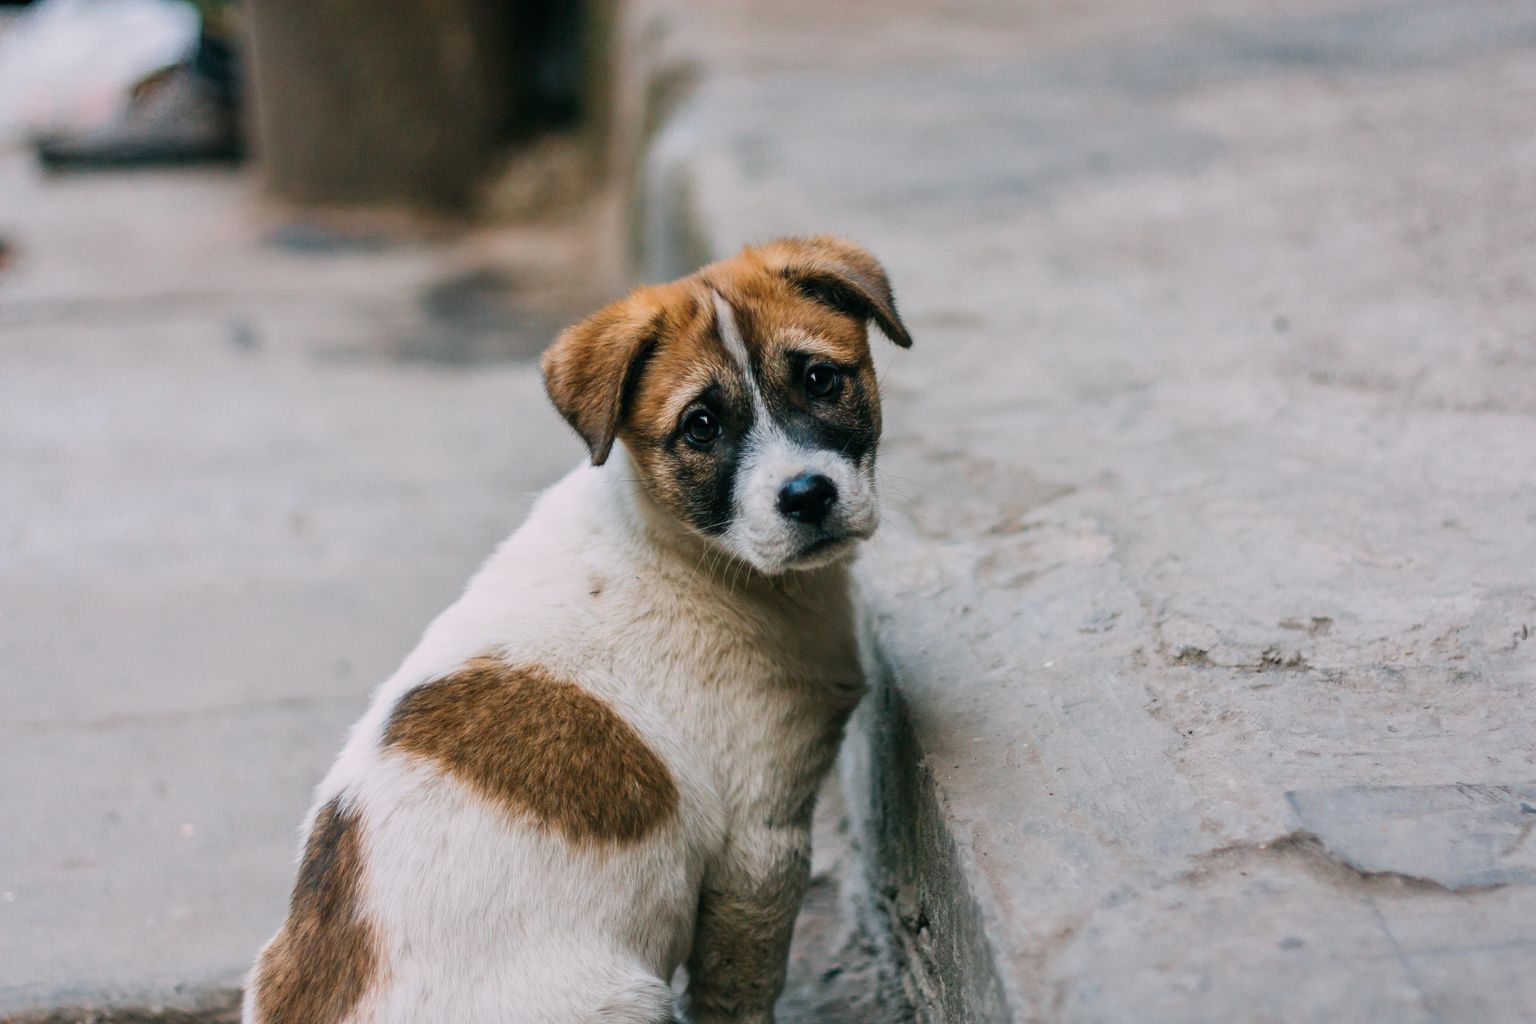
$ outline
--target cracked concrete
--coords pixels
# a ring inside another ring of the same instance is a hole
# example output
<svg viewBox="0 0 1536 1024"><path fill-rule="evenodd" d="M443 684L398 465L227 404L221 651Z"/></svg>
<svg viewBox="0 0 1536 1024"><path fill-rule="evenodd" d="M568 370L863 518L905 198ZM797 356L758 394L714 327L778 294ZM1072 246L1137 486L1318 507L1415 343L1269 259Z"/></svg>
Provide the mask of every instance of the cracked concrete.
<svg viewBox="0 0 1536 1024"><path fill-rule="evenodd" d="M1536 824L1536 786L1478 785L1461 784L1435 787L1350 787L1287 794L1303 830L1331 854L1361 875L1387 875L1438 886L1454 893L1536 882L1536 849L1528 841Z"/></svg>
<svg viewBox="0 0 1536 1024"><path fill-rule="evenodd" d="M889 519L862 569L880 692L861 716L868 818L923 1021L1527 1020L1536 1017L1535 931L1521 806L1536 769L1531 627L1536 621L1536 334L1528 254L1536 245L1536 14L1507 4L1319 1L1286 7L1176 0L1031 11L935 2L668 13L669 53L691 59L695 87L651 147L642 215L654 278L775 233L835 230L867 242L888 264L917 347L883 357Z"/></svg>

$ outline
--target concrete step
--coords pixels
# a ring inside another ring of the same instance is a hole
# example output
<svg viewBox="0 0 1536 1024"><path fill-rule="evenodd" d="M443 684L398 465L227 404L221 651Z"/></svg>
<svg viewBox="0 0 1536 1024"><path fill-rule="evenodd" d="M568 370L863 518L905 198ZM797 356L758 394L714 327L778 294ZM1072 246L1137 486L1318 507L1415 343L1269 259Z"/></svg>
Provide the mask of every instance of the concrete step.
<svg viewBox="0 0 1536 1024"><path fill-rule="evenodd" d="M634 59L675 88L639 177L639 230L649 278L664 278L773 234L834 231L867 243L887 264L917 347L883 359L888 431L882 454L892 514L861 566L876 683L844 759L854 817L923 1021L1521 1021L1536 1018L1536 821L1532 630L1536 627L1536 300L1527 265L1536 235L1536 9L1521 5L1315 0L1297 6L1163 0L1133 5L786 4L650 10Z"/></svg>

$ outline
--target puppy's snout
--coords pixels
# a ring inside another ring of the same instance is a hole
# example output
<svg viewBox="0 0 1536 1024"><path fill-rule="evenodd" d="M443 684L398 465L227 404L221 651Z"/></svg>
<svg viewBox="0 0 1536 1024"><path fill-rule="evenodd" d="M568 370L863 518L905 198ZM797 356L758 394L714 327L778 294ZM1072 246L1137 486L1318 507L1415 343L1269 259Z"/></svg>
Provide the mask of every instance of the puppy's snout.
<svg viewBox="0 0 1536 1024"><path fill-rule="evenodd" d="M832 480L823 474L801 473L785 482L778 493L777 506L781 514L791 520L813 526L821 524L831 510L838 497L837 489Z"/></svg>

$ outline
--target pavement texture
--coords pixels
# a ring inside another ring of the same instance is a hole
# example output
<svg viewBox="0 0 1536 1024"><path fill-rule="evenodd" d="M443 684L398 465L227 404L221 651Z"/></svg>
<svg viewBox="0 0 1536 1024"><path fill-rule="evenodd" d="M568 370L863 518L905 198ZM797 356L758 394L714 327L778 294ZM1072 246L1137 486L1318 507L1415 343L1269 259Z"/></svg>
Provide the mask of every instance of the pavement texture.
<svg viewBox="0 0 1536 1024"><path fill-rule="evenodd" d="M866 243L886 262L917 347L886 359L888 521L861 563L877 688L845 753L851 813L901 952L906 984L923 1021L1525 1021L1536 1019L1536 287L1536 9L1527 4L1313 1L1292 5L1161 0L1136 4L782 4L714 9L662 6L633 38L632 57L673 82L643 175L641 223L650 277L663 277L772 234L834 230Z"/></svg>

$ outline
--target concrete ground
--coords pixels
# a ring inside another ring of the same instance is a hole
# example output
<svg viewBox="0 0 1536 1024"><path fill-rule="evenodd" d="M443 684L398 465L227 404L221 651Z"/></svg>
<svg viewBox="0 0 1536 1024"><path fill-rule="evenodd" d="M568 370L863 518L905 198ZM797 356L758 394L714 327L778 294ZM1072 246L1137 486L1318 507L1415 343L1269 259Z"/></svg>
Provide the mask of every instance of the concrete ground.
<svg viewBox="0 0 1536 1024"><path fill-rule="evenodd" d="M1536 1010L1536 283L1536 7L1498 2L1315 0L1288 6L1209 0L1023 6L904 2L670 9L637 38L636 55L692 83L649 153L644 223L653 277L776 233L836 230L865 242L887 262L917 347L889 358L886 466L892 515L863 563L876 670L884 681L849 752L856 805L924 1021L1530 1021Z"/></svg>

